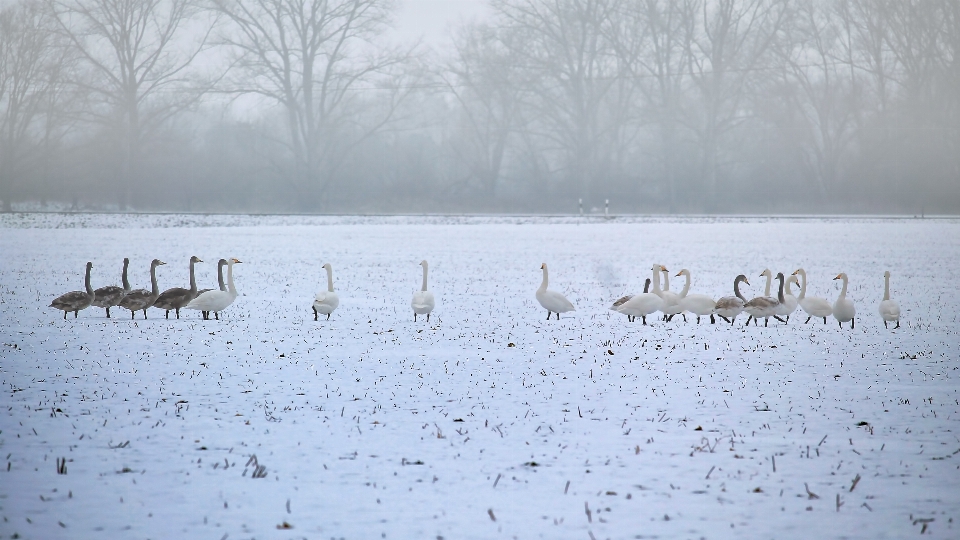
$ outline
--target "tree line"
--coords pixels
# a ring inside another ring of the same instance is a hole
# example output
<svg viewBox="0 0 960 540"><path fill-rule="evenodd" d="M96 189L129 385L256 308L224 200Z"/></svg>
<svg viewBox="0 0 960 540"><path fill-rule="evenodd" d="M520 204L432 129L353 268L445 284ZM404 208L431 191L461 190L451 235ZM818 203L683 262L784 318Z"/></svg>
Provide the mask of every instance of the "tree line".
<svg viewBox="0 0 960 540"><path fill-rule="evenodd" d="M0 197L3 209L32 208L255 212L563 212L601 208L609 199L613 212L676 213L956 213L960 201L960 0L489 0L491 16L456 26L449 48L398 41L390 31L397 3L388 0L8 0L0 4Z"/></svg>

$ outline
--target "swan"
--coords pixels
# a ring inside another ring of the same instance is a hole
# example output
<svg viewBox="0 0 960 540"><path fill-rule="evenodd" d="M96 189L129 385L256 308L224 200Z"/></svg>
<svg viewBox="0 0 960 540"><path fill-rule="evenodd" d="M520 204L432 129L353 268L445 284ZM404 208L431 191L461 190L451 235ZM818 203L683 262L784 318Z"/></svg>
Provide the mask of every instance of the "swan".
<svg viewBox="0 0 960 540"><path fill-rule="evenodd" d="M619 306L618 311L627 315L629 319L634 320L637 316L641 317L644 325L647 325L646 316L663 309L663 299L659 296L662 292L660 288L660 270L662 267L658 264L654 264L651 268L653 275L653 291L648 293L646 286L643 294L634 295L629 299ZM651 279L647 279L648 284Z"/></svg>
<svg viewBox="0 0 960 540"><path fill-rule="evenodd" d="M223 268L227 265L226 259L221 258L218 262L218 290L225 291L227 290L226 286L224 282L223 272ZM213 290L215 289L201 289L197 291L197 296L209 291ZM209 319L209 311L203 311L202 315L204 319ZM218 320L218 314L215 313L216 319Z"/></svg>
<svg viewBox="0 0 960 540"><path fill-rule="evenodd" d="M190 288L186 289L178 287L168 289L161 294L155 302L153 307L165 310L165 318L169 318L169 310L175 310L177 319L179 319L179 310L189 304L197 295L197 291L194 268L195 263L204 261L193 255L189 260Z"/></svg>
<svg viewBox="0 0 960 540"><path fill-rule="evenodd" d="M701 294L688 294L691 278L690 273L688 269L683 269L674 277L685 276L686 280L679 304L681 309L697 315L697 323L700 323L701 316L709 315L711 320L711 324L715 324L714 310L716 306L716 302L711 297Z"/></svg>
<svg viewBox="0 0 960 540"><path fill-rule="evenodd" d="M767 280L767 285L762 296L757 297L743 305L743 310L751 315L747 319L747 326L750 326L750 318L754 320L753 324L757 324L756 320L763 316L763 325L768 326L771 316L776 317L777 308L780 304L779 298L770 297L770 282L773 275L769 269L765 269L760 273L760 277L766 276ZM783 281L780 281L780 295L782 298L783 292Z"/></svg>
<svg viewBox="0 0 960 540"><path fill-rule="evenodd" d="M667 269L661 265L660 267L664 277L664 290L660 293L665 305L660 310L663 314L663 319L667 321L671 320L674 315L682 313L682 309L679 304L682 295L675 293L669 290L669 273ZM686 323L686 318L684 313L683 318Z"/></svg>
<svg viewBox="0 0 960 540"><path fill-rule="evenodd" d="M790 275L785 282L783 299L777 309L776 313L778 317L784 317L783 322L788 323L790 316L796 309L798 305L798 300L793 294L790 285L793 283L799 285L799 283L795 275Z"/></svg>
<svg viewBox="0 0 960 540"><path fill-rule="evenodd" d="M165 265L166 263L155 258L151 264L150 274L151 276L151 290L141 289L134 290L126 294L121 301L119 306L131 311L131 319L135 319L135 312L142 309L145 320L147 317L147 309L153 305L159 295L158 286L156 276L156 267L160 265Z"/></svg>
<svg viewBox="0 0 960 540"><path fill-rule="evenodd" d="M64 320L66 320L68 312L73 311L76 319L78 315L78 311L88 308L94 301L96 297L90 282L92 266L92 262L86 262L85 287L86 291L74 291L63 294L52 301L49 307L53 307L64 311Z"/></svg>
<svg viewBox="0 0 960 540"><path fill-rule="evenodd" d="M890 299L889 285L890 279L890 272L885 270L884 275L885 284L884 287L884 296L879 305L879 312L884 322L885 329L888 322L896 322L895 330L899 328L900 308L896 301Z"/></svg>
<svg viewBox="0 0 960 540"><path fill-rule="evenodd" d="M761 317L765 319L765 326L768 326L768 321L770 316L776 316L776 311L783 296L783 274L779 273L777 279L780 279L780 287L777 299L768 295L771 281L771 270L765 269L760 276L767 278L767 285L765 289L765 295L761 297L757 297L744 304L744 310L750 314L747 323L748 326L752 317L756 326L757 320Z"/></svg>
<svg viewBox="0 0 960 540"><path fill-rule="evenodd" d="M814 317L822 318L826 325L826 318L833 313L833 309L828 300L816 297L806 297L807 283L807 277L804 269L800 268L793 273L793 275L799 275L801 280L801 288L800 295L797 297L798 303L802 310L808 314L808 318L804 324L808 323Z"/></svg>
<svg viewBox="0 0 960 540"><path fill-rule="evenodd" d="M422 287L420 291L415 291L412 300L411 305L414 312L414 319L416 323L417 315L427 315L427 322L429 322L430 315L435 306L435 301L433 293L428 290L427 282L428 278L428 262L424 259L420 264L423 270Z"/></svg>
<svg viewBox="0 0 960 540"><path fill-rule="evenodd" d="M233 279L233 265L242 262L234 257L227 260L227 290L214 290L208 291L198 296L192 300L184 307L188 309L193 309L208 312L214 312L219 320L218 313L232 304L238 295ZM204 319L209 319L208 315Z"/></svg>
<svg viewBox="0 0 960 540"><path fill-rule="evenodd" d="M732 325L737 317L743 310L746 300L739 290L739 285L742 281L750 285L745 275L741 274L736 277L734 283L734 296L723 297L718 300L714 312Z"/></svg>
<svg viewBox="0 0 960 540"><path fill-rule="evenodd" d="M332 273L332 266L328 263L321 266L326 270L327 276L327 291L321 291L316 293L313 305L313 310L316 322L319 313L326 314L328 321L333 311L337 308L339 301L338 296L334 291Z"/></svg>
<svg viewBox="0 0 960 540"><path fill-rule="evenodd" d="M552 313L557 313L557 321L560 317L560 313L575 311L574 305L561 294L555 291L548 290L548 269L545 262L541 266L543 277L541 285L535 294L536 298L542 307L548 311L548 315L547 320L549 320Z"/></svg>
<svg viewBox="0 0 960 540"><path fill-rule="evenodd" d="M620 312L620 307L636 295L625 295L614 302L612 306L608 309L615 311ZM643 293L648 295L649 289L651 282L651 278L646 278ZM633 322L636 318L633 316L628 314L628 321Z"/></svg>
<svg viewBox="0 0 960 540"><path fill-rule="evenodd" d="M842 329L842 323L850 321L852 330L855 326L855 322L854 318L856 312L854 302L847 297L848 276L844 273L840 273L833 280L842 280L842 288L839 296L833 306L833 315Z"/></svg>
<svg viewBox="0 0 960 540"><path fill-rule="evenodd" d="M122 287L114 286L105 286L95 290L95 298L92 305L96 307L105 308L106 312L106 317L110 319L110 308L118 305L124 296L131 291L127 276L129 262L129 258L124 258L122 270Z"/></svg>

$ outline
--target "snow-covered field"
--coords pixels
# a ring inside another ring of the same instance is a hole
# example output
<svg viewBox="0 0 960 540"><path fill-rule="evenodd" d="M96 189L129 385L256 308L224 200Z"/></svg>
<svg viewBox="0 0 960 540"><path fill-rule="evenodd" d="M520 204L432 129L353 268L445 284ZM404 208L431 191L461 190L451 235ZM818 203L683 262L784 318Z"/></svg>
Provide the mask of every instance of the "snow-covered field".
<svg viewBox="0 0 960 540"><path fill-rule="evenodd" d="M3 215L0 229L0 536L26 538L824 538L960 537L960 295L954 282L960 260L960 220L724 219L420 218ZM859 311L855 330L795 318L768 328L684 323L631 323L606 308L624 292L639 292L653 262L693 272L692 292L727 296L737 273L751 278L746 297L762 293L761 271L808 270L811 295L835 298L840 286L831 278L844 270ZM46 306L59 294L81 288L83 264L93 260L94 287L118 283L122 257L130 257L132 286L146 287L152 257L169 263L159 269L160 289L187 284L187 259L195 254L208 262L197 265L200 287L215 286L216 259L235 255L238 299L219 321L202 321L195 311L173 321L152 309L146 322L87 309L76 320ZM550 265L552 286L575 302L578 311L550 322L534 298L543 261ZM313 322L310 302L324 280L322 264L330 261L342 302L330 321ZM420 284L420 259L428 259L438 305L430 322L411 320L410 295ZM876 312L887 268L904 314L900 330L885 330Z"/></svg>

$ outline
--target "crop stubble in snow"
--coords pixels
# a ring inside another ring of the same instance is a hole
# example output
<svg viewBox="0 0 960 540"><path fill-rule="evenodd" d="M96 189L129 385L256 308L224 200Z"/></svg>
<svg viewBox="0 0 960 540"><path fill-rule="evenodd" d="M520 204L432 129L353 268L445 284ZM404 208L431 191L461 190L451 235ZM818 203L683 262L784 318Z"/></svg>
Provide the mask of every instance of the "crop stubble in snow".
<svg viewBox="0 0 960 540"><path fill-rule="evenodd" d="M12 215L0 217L0 534L25 538L341 538L602 538L843 537L850 538L957 537L960 488L957 291L949 281L960 259L960 222L945 220L682 220L620 219L607 222L536 218L365 218ZM727 295L738 272L751 278L746 297L762 293L762 269L790 272L803 265L810 275L810 295L836 298L835 274L847 271L858 314L856 330L804 322L798 313L787 326L751 327L670 322L644 327L606 309L615 297L640 289L653 262L693 272L692 292ZM152 309L146 322L87 309L75 321L46 306L55 295L82 287L82 264L94 261L94 287L119 282L120 260L130 256L132 286L147 287L149 259L161 257L160 288L185 285L190 254L208 261L197 268L200 287L215 285L216 259L236 255L237 302L215 322L190 311L177 322ZM549 324L534 297L541 261L551 265L551 287L569 296L579 310ZM423 257L431 262L431 288L439 299L432 321L413 323L409 305ZM322 262L331 262L341 303L330 321L312 322L311 295L323 286ZM904 315L900 331L886 331L876 314L886 268Z"/></svg>

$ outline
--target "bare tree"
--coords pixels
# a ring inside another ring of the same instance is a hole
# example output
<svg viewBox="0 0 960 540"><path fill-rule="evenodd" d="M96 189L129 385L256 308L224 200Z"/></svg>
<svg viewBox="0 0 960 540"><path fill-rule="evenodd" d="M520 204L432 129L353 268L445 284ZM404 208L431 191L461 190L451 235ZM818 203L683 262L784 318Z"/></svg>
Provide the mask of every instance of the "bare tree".
<svg viewBox="0 0 960 540"><path fill-rule="evenodd" d="M560 165L568 182L591 204L597 193L597 184L607 179L609 161L599 157L609 149L609 143L616 130L623 126L624 115L610 114L610 99L615 91L618 77L616 58L607 33L602 30L615 8L615 0L557 0L546 2L531 0L494 0L492 4L501 24L525 35L522 47L513 48L511 52L531 82L525 105L538 122L528 126L540 139L549 142L545 150L559 153L562 161Z"/></svg>
<svg viewBox="0 0 960 540"><path fill-rule="evenodd" d="M4 211L10 211L12 200L42 153L62 132L59 123L63 118L57 114L62 111L56 106L63 81L62 75L68 60L67 51L58 40L52 20L40 1L23 1L3 8L0 12L0 194Z"/></svg>
<svg viewBox="0 0 960 540"><path fill-rule="evenodd" d="M455 98L459 106L460 120L457 124L457 133L452 137L454 150L460 160L466 164L469 177L478 182L481 191L490 199L494 198L511 135L522 123L520 108L525 82L517 64L511 61L509 50L518 46L511 41L521 38L505 29L486 24L464 26L455 40L455 56L444 65L439 75L448 90Z"/></svg>
<svg viewBox="0 0 960 540"><path fill-rule="evenodd" d="M189 0L48 0L63 35L69 39L87 67L87 75L74 82L89 94L92 104L84 110L87 119L109 129L122 151L118 201L123 209L130 204L134 185L142 171L143 147L173 117L196 104L212 85L213 81L190 69L195 59L207 49L207 39L214 25L201 17L202 12Z"/></svg>
<svg viewBox="0 0 960 540"><path fill-rule="evenodd" d="M699 93L698 98L702 109L700 121L692 125L698 134L702 156L701 165L703 208L710 212L720 206L718 198L720 146L722 139L749 118L750 114L747 108L758 73L771 66L764 62L772 58L771 46L780 33L789 13L788 3L774 0L715 0L702 2L695 37L691 40L690 75Z"/></svg>
<svg viewBox="0 0 960 540"><path fill-rule="evenodd" d="M411 88L394 71L412 58L411 50L396 51L374 43L387 27L393 4L388 0L212 0L214 9L226 16L233 25L222 35L222 42L236 52L235 65L237 69L229 91L239 94L255 94L281 105L285 111L287 134L282 141L293 157L293 175L287 175L304 202L322 205L336 171L353 148L388 125Z"/></svg>

